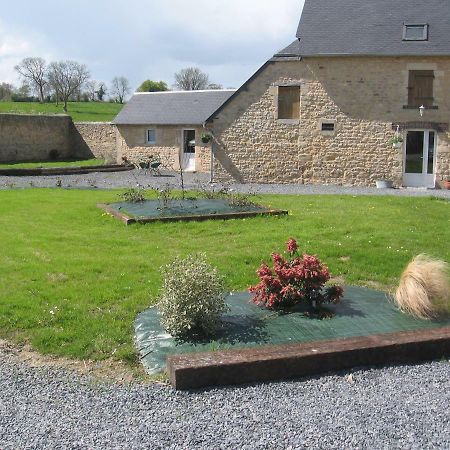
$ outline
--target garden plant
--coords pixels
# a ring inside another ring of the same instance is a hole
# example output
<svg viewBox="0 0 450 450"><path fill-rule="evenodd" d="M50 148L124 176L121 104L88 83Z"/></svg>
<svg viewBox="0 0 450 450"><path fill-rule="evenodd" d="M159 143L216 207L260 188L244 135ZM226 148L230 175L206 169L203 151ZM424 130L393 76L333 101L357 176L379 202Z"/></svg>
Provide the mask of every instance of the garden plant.
<svg viewBox="0 0 450 450"><path fill-rule="evenodd" d="M343 295L343 288L336 285L325 287L330 278L329 269L315 256L306 254L300 255L298 251L298 245L296 239L290 238L287 244L287 258L278 253L272 253L273 269L264 262L257 271L260 282L255 286L250 287L249 291L253 294L254 303L273 309L287 308L302 303L306 303L315 310L325 303L338 303Z"/></svg>
<svg viewBox="0 0 450 450"><path fill-rule="evenodd" d="M396 289L403 269L414 256L423 253L450 263L450 230L448 219L448 200L415 197L262 195L262 202L273 208L289 209L289 216L257 217L250 220L156 223L150 227L137 225L125 227L107 213L100 214L96 204L114 202L123 190L15 189L12 181L5 180L0 195L0 236L2 240L0 298L0 337L18 343L28 342L38 352L83 360L101 360L111 358L133 365L138 364L133 343L133 323L137 314L148 307L150 297L154 305L161 286L161 278L158 268L176 257L204 251L226 278L228 290L240 291L255 283L255 270L263 259L296 230L303 236L301 248L307 253L317 253L342 283L368 287L388 292ZM148 198L156 200L155 192L147 191Z"/></svg>
<svg viewBox="0 0 450 450"><path fill-rule="evenodd" d="M183 259L179 257L175 258L172 263L162 267L163 278L163 284L158 304L162 325L169 333L176 337L205 336L214 334L226 309L224 292L225 290L223 277L219 273L217 269L208 263L204 254L190 255Z"/></svg>

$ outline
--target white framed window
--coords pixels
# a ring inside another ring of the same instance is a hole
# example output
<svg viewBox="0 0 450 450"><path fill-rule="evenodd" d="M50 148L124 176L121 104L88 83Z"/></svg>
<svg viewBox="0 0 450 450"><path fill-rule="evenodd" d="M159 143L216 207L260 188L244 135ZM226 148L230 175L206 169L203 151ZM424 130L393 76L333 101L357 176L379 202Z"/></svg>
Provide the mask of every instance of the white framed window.
<svg viewBox="0 0 450 450"><path fill-rule="evenodd" d="M403 41L424 41L428 40L428 24L405 24L403 30Z"/></svg>
<svg viewBox="0 0 450 450"><path fill-rule="evenodd" d="M146 140L147 144L156 144L156 130L154 129L148 129L147 132Z"/></svg>

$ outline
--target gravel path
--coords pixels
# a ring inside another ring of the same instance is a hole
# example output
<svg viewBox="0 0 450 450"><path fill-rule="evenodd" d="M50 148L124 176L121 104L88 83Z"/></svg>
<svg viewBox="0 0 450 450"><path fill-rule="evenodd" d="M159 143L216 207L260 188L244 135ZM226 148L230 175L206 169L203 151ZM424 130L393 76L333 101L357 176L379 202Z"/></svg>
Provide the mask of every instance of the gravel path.
<svg viewBox="0 0 450 450"><path fill-rule="evenodd" d="M39 187L54 187L58 186L76 188L100 188L104 189L141 186L148 187L161 187L168 184L176 188L180 188L180 176L175 173L167 173L162 176L152 176L142 171L134 170L134 171L110 173L94 173L83 175L49 176L39 177L12 177L0 176L0 189ZM350 187L331 185L268 184L230 184L229 186L237 191L274 194L298 194L302 195L319 194L366 195L420 196L431 196L450 199L450 190L404 189L377 189L373 187ZM185 178L186 188L196 188L200 185L209 186L209 174L194 174L186 173Z"/></svg>
<svg viewBox="0 0 450 450"><path fill-rule="evenodd" d="M183 393L176 392L168 387L152 384L119 385L105 383L62 370L29 367L12 354L0 351L0 449L208 449L297 449L309 448L346 449L365 449L398 448L405 449L450 449L449 407L450 403L450 363L446 361L418 365L362 370L297 381Z"/></svg>

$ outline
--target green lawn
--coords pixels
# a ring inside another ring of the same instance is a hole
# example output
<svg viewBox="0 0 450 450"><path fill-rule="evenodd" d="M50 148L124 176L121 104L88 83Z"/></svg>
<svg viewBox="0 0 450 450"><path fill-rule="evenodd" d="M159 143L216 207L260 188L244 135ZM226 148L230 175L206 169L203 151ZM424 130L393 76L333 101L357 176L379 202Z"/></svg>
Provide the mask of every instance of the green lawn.
<svg viewBox="0 0 450 450"><path fill-rule="evenodd" d="M47 162L34 162L18 163L0 164L0 169L15 169L36 168L75 167L84 167L89 166L104 165L105 161L101 159L88 159L86 160L57 161Z"/></svg>
<svg viewBox="0 0 450 450"><path fill-rule="evenodd" d="M119 112L124 106L116 103L90 102L69 102L67 115L68 114L72 117L75 122L110 122ZM57 108L54 103L47 103L43 104L31 102L0 102L0 113L12 113L35 114L64 114L62 103Z"/></svg>
<svg viewBox="0 0 450 450"><path fill-rule="evenodd" d="M297 237L303 250L317 254L328 264L333 275L342 277L346 283L387 288L395 285L404 265L415 255L422 252L450 261L450 202L431 198L365 197L337 196L263 196L263 204L290 210L290 216L258 218L242 220L155 224L126 226L95 207L97 202L118 201L118 191L83 191L55 189L0 190L0 232L2 247L0 258L0 337L18 341L29 341L37 351L76 358L104 359L112 356L125 361L135 362L135 354L132 342L133 324L136 314L153 303L160 286L159 267L172 259L175 255L203 251L225 276L230 290L243 290L256 281L255 271L262 259L268 259L271 252L279 250L290 236Z"/></svg>

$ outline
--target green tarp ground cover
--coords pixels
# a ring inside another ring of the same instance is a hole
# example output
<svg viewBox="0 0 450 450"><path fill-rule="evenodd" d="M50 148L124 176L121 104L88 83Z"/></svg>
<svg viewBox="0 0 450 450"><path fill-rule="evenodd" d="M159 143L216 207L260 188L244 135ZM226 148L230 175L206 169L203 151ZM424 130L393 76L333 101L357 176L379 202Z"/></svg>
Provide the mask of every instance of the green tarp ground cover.
<svg viewBox="0 0 450 450"><path fill-rule="evenodd" d="M169 203L167 208L162 208L161 202L154 200L150 200L136 203L126 202L113 203L108 205L111 209L128 215L132 218L139 219L170 217L200 216L238 213L247 212L263 212L267 210L265 207L252 205L246 206L230 206L227 201L218 199L200 199L196 200L174 200Z"/></svg>
<svg viewBox="0 0 450 450"><path fill-rule="evenodd" d="M334 318L321 320L308 317L300 310L293 310L287 313L270 311L259 307L251 303L251 296L247 293L233 293L227 296L226 301L230 309L224 316L222 326L213 340L196 342L180 342L165 332L161 326L157 308L153 307L141 313L137 318L135 324L135 341L143 364L148 374L155 374L165 370L167 356L174 354L254 347L266 345L276 345L363 336L377 334L419 330L446 326L450 326L450 319L430 321L419 320L399 312L389 300L385 293L360 287L348 286L345 290L344 300L338 305L333 305L328 308L336 314Z"/></svg>

